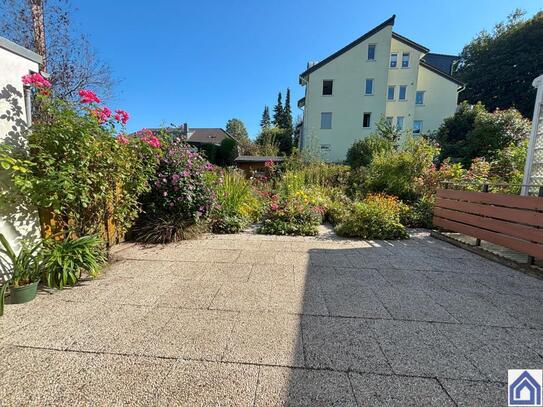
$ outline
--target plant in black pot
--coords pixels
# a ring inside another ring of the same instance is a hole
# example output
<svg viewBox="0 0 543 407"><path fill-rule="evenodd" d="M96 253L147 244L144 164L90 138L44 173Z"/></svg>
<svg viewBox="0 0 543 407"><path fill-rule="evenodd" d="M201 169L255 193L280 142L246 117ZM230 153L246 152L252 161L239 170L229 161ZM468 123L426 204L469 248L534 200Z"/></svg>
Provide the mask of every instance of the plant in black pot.
<svg viewBox="0 0 543 407"><path fill-rule="evenodd" d="M25 303L35 298L42 271L42 241L32 244L24 243L17 254L4 235L0 233L0 275L2 279L2 285L0 288L0 315L3 314L4 297L8 287L10 292L10 303L15 304Z"/></svg>

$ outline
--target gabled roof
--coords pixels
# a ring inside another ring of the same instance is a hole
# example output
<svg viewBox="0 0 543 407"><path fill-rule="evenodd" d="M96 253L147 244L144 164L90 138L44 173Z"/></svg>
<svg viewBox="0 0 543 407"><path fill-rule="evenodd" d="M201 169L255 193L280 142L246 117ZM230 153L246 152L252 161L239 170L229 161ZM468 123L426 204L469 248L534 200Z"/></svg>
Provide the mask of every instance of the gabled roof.
<svg viewBox="0 0 543 407"><path fill-rule="evenodd" d="M239 156L233 161L238 162L249 162L253 163L260 162L266 162L270 161L275 162L282 162L286 159L285 158L280 156Z"/></svg>
<svg viewBox="0 0 543 407"><path fill-rule="evenodd" d="M457 79L446 73L429 64L423 60L422 59L419 61L419 65L455 83L460 86L464 86L465 84Z"/></svg>
<svg viewBox="0 0 543 407"><path fill-rule="evenodd" d="M38 64L41 64L43 60L42 56L7 39L3 37L0 37L0 47L29 60Z"/></svg>
<svg viewBox="0 0 543 407"><path fill-rule="evenodd" d="M396 15L394 15L388 19L349 44L333 54L309 68L300 75L300 77L305 77L334 59L346 52L381 30L388 25L393 26L395 19Z"/></svg>
<svg viewBox="0 0 543 407"><path fill-rule="evenodd" d="M164 132L172 136L179 137L187 137L186 141L192 143L220 144L225 138L229 138L235 141L238 141L227 132L221 128L189 128L188 137L183 128L181 127L176 128L172 127L168 127L166 128L154 128L148 129L154 132Z"/></svg>
<svg viewBox="0 0 543 407"><path fill-rule="evenodd" d="M405 44L423 53L425 53L429 52L429 49L413 41L409 40L409 39L394 32L392 34L392 38L396 39L396 40Z"/></svg>
<svg viewBox="0 0 543 407"><path fill-rule="evenodd" d="M452 67L455 61L459 61L460 57L456 55L452 55L433 53L427 53L423 58L424 61L429 64L443 72L450 74L452 73Z"/></svg>

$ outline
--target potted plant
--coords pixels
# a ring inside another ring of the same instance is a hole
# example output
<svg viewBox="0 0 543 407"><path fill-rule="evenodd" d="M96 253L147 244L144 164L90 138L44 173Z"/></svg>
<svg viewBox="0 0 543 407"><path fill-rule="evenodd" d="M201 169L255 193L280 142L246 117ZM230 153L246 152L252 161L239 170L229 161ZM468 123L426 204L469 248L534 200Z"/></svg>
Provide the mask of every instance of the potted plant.
<svg viewBox="0 0 543 407"><path fill-rule="evenodd" d="M24 303L34 299L37 291L37 286L40 280L41 273L42 257L41 251L42 245L41 241L35 244L23 244L17 255L3 234L0 234L0 275L7 279L0 289L0 315L2 315L4 295L9 285L11 303L16 304Z"/></svg>

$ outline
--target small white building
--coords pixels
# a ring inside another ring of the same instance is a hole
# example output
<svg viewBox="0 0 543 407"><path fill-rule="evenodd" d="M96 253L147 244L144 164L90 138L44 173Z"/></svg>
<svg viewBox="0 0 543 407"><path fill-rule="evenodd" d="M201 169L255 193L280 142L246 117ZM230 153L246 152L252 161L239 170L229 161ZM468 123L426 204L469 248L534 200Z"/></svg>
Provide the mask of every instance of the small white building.
<svg viewBox="0 0 543 407"><path fill-rule="evenodd" d="M31 119L30 93L26 93L21 80L24 75L35 72L39 72L42 61L41 56L0 36L0 144L7 144L22 149L26 144L25 134ZM17 247L17 240L39 234L39 228L37 212L33 209L26 208L21 205L7 205L4 201L0 205L0 232L6 236L12 245ZM9 182L9 174L0 169L0 183Z"/></svg>
<svg viewBox="0 0 543 407"><path fill-rule="evenodd" d="M463 88L463 84L451 76L453 62L459 57L448 55L429 53L429 49L392 31L396 16L392 17L343 48L318 63L309 63L307 69L300 76L300 84L305 87L305 97L298 102L298 106L304 109L303 128L300 144L302 148L316 148L323 159L332 162L343 161L350 146L357 140L367 136L376 130L376 124L382 117L401 130L412 129L414 134L426 133L437 130L444 118L454 115L457 105L458 94Z"/></svg>

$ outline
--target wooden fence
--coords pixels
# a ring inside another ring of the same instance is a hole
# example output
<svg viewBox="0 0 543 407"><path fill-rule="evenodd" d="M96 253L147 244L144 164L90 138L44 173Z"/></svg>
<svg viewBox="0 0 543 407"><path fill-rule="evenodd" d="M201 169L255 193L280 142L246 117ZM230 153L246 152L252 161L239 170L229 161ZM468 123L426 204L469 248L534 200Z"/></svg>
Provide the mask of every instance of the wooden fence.
<svg viewBox="0 0 543 407"><path fill-rule="evenodd" d="M460 233L483 240L527 254L531 259L536 258L543 259L543 198L480 192L474 192L446 189L439 189L437 195L437 200L434 211L434 225L447 230Z"/></svg>

